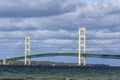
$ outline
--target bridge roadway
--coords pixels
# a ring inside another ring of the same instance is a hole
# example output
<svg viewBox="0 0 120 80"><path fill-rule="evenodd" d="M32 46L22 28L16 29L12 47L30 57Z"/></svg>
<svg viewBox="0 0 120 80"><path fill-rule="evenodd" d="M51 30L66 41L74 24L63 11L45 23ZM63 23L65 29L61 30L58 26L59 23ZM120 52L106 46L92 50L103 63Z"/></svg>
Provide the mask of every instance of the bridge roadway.
<svg viewBox="0 0 120 80"><path fill-rule="evenodd" d="M42 54L35 54L28 56L31 58L36 58L43 57L47 57L60 56L71 56L75 57L73 56L77 57L78 55L78 53L46 53ZM120 55L116 55L104 54L88 54L87 52L86 57L99 58L115 59L120 59ZM14 61L23 60L24 58L24 56L19 57L11 58L5 59L8 61ZM0 60L1 63L3 60ZM83 54L82 55L83 57Z"/></svg>

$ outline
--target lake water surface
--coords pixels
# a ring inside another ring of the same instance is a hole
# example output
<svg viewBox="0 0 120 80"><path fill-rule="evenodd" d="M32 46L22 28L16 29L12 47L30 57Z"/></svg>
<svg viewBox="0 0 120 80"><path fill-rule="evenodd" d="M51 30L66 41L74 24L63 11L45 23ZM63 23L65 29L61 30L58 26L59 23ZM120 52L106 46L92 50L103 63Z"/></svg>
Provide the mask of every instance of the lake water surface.
<svg viewBox="0 0 120 80"><path fill-rule="evenodd" d="M42 58L44 57L39 58L35 58L31 60L40 61L46 61L59 62L64 62L73 63L77 63L78 59L77 57L69 57L63 56L60 56L56 57L46 57ZM103 64L113 66L120 66L120 59L112 59L98 58L87 58L87 63L90 64Z"/></svg>

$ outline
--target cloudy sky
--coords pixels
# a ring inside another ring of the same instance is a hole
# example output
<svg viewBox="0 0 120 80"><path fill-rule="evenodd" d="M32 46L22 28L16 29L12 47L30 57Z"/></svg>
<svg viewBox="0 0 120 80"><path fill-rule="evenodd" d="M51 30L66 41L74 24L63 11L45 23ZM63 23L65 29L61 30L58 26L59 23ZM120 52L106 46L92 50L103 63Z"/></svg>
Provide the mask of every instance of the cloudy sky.
<svg viewBox="0 0 120 80"><path fill-rule="evenodd" d="M12 57L17 51L16 55L20 55L20 51L23 51L24 45L24 37L27 36L31 36L31 46L33 51L31 52L36 53L41 51L48 52L54 52L60 49L61 47L62 51L68 52L73 51L73 52L77 52L77 43L78 41L73 39L77 38L77 32L79 27L86 27L87 31L87 52L91 52L96 53L94 52L100 53L104 51L102 47L106 48L111 52L109 53L119 54L118 52L119 50L120 44L120 0L0 0L0 51L2 55L3 53L2 58ZM68 48L62 49L63 46L70 46L68 45L73 46ZM71 44L69 44L73 41L75 41ZM97 43L97 46L94 45Z"/></svg>

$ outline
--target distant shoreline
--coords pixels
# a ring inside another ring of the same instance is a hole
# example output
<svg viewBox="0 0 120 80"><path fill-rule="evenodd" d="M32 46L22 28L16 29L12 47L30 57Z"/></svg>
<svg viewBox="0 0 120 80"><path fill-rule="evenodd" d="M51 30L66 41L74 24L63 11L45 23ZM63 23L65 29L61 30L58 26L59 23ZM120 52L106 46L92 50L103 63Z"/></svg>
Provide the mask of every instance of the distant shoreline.
<svg viewBox="0 0 120 80"><path fill-rule="evenodd" d="M112 66L101 64L87 64L87 66L82 66L84 65L80 66L76 63L71 63L61 62L57 62L43 61L31 61L31 65L24 65L24 61L17 61L10 64L1 65L3 64L0 65L1 66L52 66L50 67L55 66L59 66L57 67L62 66L60 67L64 66L62 67L66 66L71 67L107 67L116 68L120 68L120 66Z"/></svg>

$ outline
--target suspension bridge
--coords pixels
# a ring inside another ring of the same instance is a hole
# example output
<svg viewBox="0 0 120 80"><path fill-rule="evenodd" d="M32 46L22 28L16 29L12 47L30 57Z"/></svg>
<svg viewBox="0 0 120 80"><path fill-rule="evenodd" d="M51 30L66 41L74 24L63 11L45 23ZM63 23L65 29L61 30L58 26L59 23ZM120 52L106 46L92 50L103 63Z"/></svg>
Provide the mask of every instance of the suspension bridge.
<svg viewBox="0 0 120 80"><path fill-rule="evenodd" d="M101 42L96 40L95 41L93 37L91 38L90 36L92 35L87 34L86 29L84 28L79 28L79 31L78 29L77 34L75 31L74 39L72 39L67 43L63 46L57 47L59 46L42 46L41 47L42 43L39 43L39 39L35 39L28 36L24 38L26 39L21 38L17 38L17 42L20 42L15 49L13 49L15 53L11 55L14 55L14 58L13 56L8 58L2 59L1 58L0 62L5 65L10 63L9 62L19 61L20 60L24 60L24 65L31 65L31 59L34 58L46 57L61 56L73 56L78 57L78 62L77 60L79 66L83 65L85 66L87 65L86 58L87 57L99 58L116 59L120 59L120 55L119 54L115 54L115 52L111 49L107 47L106 48L104 44L101 44ZM91 50L95 48L96 49L104 50L102 52L98 53L99 52L95 53L93 50L93 52L87 51L87 48L92 48ZM10 40L14 42L15 39L10 38ZM49 52L42 52L41 48L42 49L44 50L42 51L46 51L46 50ZM53 52L52 51L48 51L50 50L57 50ZM91 45L92 46L87 46L87 44ZM13 53L10 51L9 51L9 52ZM50 49L45 49L48 48ZM18 47L20 48L17 48ZM72 51L69 51L70 50Z"/></svg>

